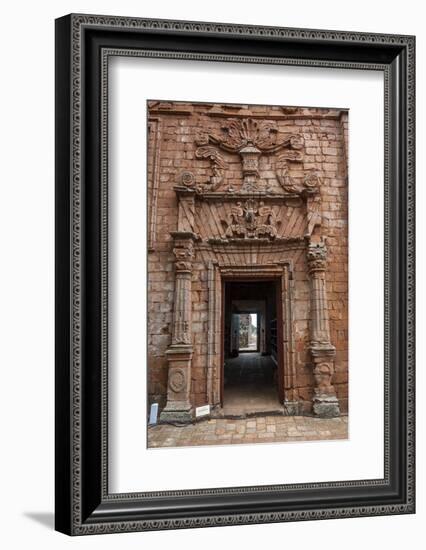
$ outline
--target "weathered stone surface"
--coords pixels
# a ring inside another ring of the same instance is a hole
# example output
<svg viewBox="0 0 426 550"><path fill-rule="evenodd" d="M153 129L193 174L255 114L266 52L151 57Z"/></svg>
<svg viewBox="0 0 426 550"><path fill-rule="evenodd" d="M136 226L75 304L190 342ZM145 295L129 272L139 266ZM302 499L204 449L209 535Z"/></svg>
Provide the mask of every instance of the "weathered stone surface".
<svg viewBox="0 0 426 550"><path fill-rule="evenodd" d="M337 409L343 414L348 408L348 211L347 198L348 112L330 109L286 108L279 106L257 106L167 102L167 110L154 100L149 109L148 166L148 383L149 402L169 403L163 413L178 416L179 397L173 397L169 375L177 365L168 352L175 344L191 346L193 354L184 363L187 374L183 406L192 408L207 403L217 406L220 401L221 369L221 277L227 268L245 265L255 271L260 266L281 266L288 289L283 293L284 343L284 363L285 398L294 414L318 414L327 416ZM319 402L314 391L320 383L317 365L331 364L329 401ZM309 259L320 242L326 247L326 258L321 266L321 258ZM191 417L192 412L181 409L182 417ZM327 346L334 349L334 354L323 353Z"/></svg>
<svg viewBox="0 0 426 550"><path fill-rule="evenodd" d="M313 402L313 411L316 416L323 418L332 418L340 416L340 409L338 399L334 396L325 396L323 397L314 397Z"/></svg>

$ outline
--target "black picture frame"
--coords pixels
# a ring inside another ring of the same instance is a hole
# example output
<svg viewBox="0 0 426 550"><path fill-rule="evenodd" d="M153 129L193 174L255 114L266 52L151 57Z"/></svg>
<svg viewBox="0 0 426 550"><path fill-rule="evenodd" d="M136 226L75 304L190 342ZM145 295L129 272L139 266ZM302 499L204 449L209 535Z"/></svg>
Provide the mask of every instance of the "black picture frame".
<svg viewBox="0 0 426 550"><path fill-rule="evenodd" d="M56 443L56 530L71 535L78 535L164 529L415 513L414 395L414 240L415 38L411 36L178 21L72 14L56 20ZM107 416L108 382L106 375L107 355L107 290L106 286L107 178L104 145L108 107L105 92L108 55L132 55L136 50L149 57L271 63L384 71L385 88L385 180L384 184L385 226L385 427L384 434L385 474L383 479L290 485L122 494L109 494L107 475Z"/></svg>

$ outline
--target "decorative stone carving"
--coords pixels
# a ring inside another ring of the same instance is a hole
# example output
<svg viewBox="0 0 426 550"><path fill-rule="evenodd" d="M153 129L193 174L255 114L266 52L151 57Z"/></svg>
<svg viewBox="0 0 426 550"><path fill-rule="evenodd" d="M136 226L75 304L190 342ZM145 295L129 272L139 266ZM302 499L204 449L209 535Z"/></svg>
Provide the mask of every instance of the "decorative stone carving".
<svg viewBox="0 0 426 550"><path fill-rule="evenodd" d="M315 243L309 243L307 255L308 268L311 275L316 272L320 271L324 271L326 269L327 255L327 249L324 241L322 240Z"/></svg>
<svg viewBox="0 0 426 550"><path fill-rule="evenodd" d="M311 170L305 175L304 180L304 184L305 188L312 189L318 188L320 184L320 179L318 174L315 170Z"/></svg>
<svg viewBox="0 0 426 550"><path fill-rule="evenodd" d="M186 381L185 371L181 368L177 368L169 373L169 381L168 379L169 388L176 393L183 391L185 387Z"/></svg>
<svg viewBox="0 0 426 550"><path fill-rule="evenodd" d="M242 159L242 167L244 183L243 182L242 192L247 192L256 191L258 188L257 184L257 180L259 176L259 159L261 152L258 148L251 144L244 147L239 151Z"/></svg>
<svg viewBox="0 0 426 550"><path fill-rule="evenodd" d="M334 372L334 368L332 363L321 362L315 365L314 370L314 377L316 385L316 388L321 395L327 394L328 395L334 395L334 389L331 383L331 379Z"/></svg>
<svg viewBox="0 0 426 550"><path fill-rule="evenodd" d="M313 411L316 416L326 418L330 418L340 416L340 412L339 405L335 390L331 382L332 376L334 373L334 365L330 362L320 362L315 365L314 370L314 377L316 385L314 389L313 406Z"/></svg>
<svg viewBox="0 0 426 550"><path fill-rule="evenodd" d="M174 345L169 348L166 353L169 367L168 370L168 380L167 403L160 415L160 420L164 422L190 422L193 418L193 412L190 400L190 377L192 357L193 352L191 346L180 346Z"/></svg>
<svg viewBox="0 0 426 550"><path fill-rule="evenodd" d="M173 253L175 257L175 279L174 302L172 329L172 342L166 353L168 364L168 384L167 403L160 416L161 421L192 421L192 407L190 403L190 389L192 354L192 338L191 334L192 314L191 286L192 268L192 260L194 256L193 240L195 236L192 232L173 232L174 244Z"/></svg>
<svg viewBox="0 0 426 550"><path fill-rule="evenodd" d="M321 231L322 222L321 207L321 197L319 193L309 193L306 197L307 223L307 231L306 236L309 240L314 235L319 236Z"/></svg>
<svg viewBox="0 0 426 550"><path fill-rule="evenodd" d="M319 187L320 181L319 177L316 171L312 170L305 174L303 178L294 178L290 176L288 161L301 162L303 158L299 151L286 151L278 156L275 167L277 180L285 192L301 194L304 192L313 192Z"/></svg>
<svg viewBox="0 0 426 550"><path fill-rule="evenodd" d="M229 217L229 221L223 220L222 222L226 227L226 237L231 238L254 239L265 237L273 240L277 234L277 221L273 209L269 206L265 206L263 202L258 203L256 200L248 199L244 204L237 202L231 209L231 213Z"/></svg>
<svg viewBox="0 0 426 550"><path fill-rule="evenodd" d="M189 171L183 171L180 177L181 184L189 188L191 188L195 186L195 177L193 173Z"/></svg>
<svg viewBox="0 0 426 550"><path fill-rule="evenodd" d="M271 154L287 147L285 158L289 160L300 161L302 157L303 139L298 135L294 134L287 136L282 142L277 142L277 129L275 121L259 120L249 118L228 120L221 126L222 134L218 136L208 132L198 134L195 141L199 147L196 151L196 158L210 158L213 166L213 175L210 180L211 190L216 189L222 181L225 167L224 161L215 148L209 145L210 142L226 152L239 154L242 162L243 182L241 193L261 191L258 180L259 176L259 159L262 154ZM233 193L233 187L228 190Z"/></svg>
<svg viewBox="0 0 426 550"><path fill-rule="evenodd" d="M179 272L191 271L191 262L194 255L193 252L193 244L191 240L187 241L186 246L181 247L177 247L173 249L173 253L176 259L175 263L176 271Z"/></svg>
<svg viewBox="0 0 426 550"><path fill-rule="evenodd" d="M280 156L277 160L276 169L276 173L277 179L281 186L286 192L291 193L300 193L300 188L295 180L290 176L289 171L287 159Z"/></svg>
<svg viewBox="0 0 426 550"><path fill-rule="evenodd" d="M285 412L292 414L314 413L320 416L335 416L339 411L333 384L334 370L338 370L339 395L345 408L346 400L344 349L341 343L346 337L345 324L340 321L332 325L339 351L338 361L330 337L326 288L327 248L322 240L321 197L329 204L334 195L330 190L334 178L344 174L340 150L340 130L338 125L294 122L295 118L310 119L310 109L282 108L263 109L244 106L194 106L190 116L178 122L173 110L164 104L158 104L160 121L167 109L173 115L164 126L161 171L158 255L163 274L152 277L156 305L152 307L156 324L152 347L163 359L155 359L154 369L168 368L167 382L153 377L153 393L161 383L162 396L167 390L167 405L161 419L171 421L186 420L192 417L191 405L205 402L220 406L223 360L222 354L223 277L231 277L257 279L270 274L280 282L282 306L280 312L283 373L279 383L283 392ZM323 154L304 169L304 137ZM344 256L340 249L331 255L333 274L338 262L344 270ZM336 242L346 232L333 229L341 224L331 224ZM267 339L268 325L260 320L260 331ZM325 169L329 175L320 191L320 177ZM187 143L198 129L202 131L192 143ZM311 308L308 316L306 301L308 290ZM326 207L332 221L335 208ZM338 148L326 154L325 145ZM343 307L337 316L343 319L346 311ZM336 169L326 168L326 162L334 163ZM170 344L165 352L165 339L170 337ZM340 294L333 295L333 312L335 304ZM312 395L312 404L306 403L307 395ZM152 124L152 147L156 146ZM312 375L306 377L306 366ZM330 281L340 280L331 276Z"/></svg>
<svg viewBox="0 0 426 550"><path fill-rule="evenodd" d="M311 324L310 331L310 349L314 364L313 372L315 383L313 402L313 413L322 417L334 417L340 415L338 400L331 382L334 371L334 363L335 349L330 340L328 309L325 274L327 262L327 250L325 242L322 238L318 241L309 241L307 255L308 270L311 278L310 320Z"/></svg>
<svg viewBox="0 0 426 550"><path fill-rule="evenodd" d="M221 183L223 179L224 172L226 165L222 157L215 147L209 146L201 146L196 150L195 155L198 159L205 158L210 159L213 174L210 178L209 182L204 185L204 188L199 188L199 190L207 189L213 191L217 189Z"/></svg>
<svg viewBox="0 0 426 550"><path fill-rule="evenodd" d="M175 257L175 265L176 271L175 288L174 309L172 339L172 345L179 344L191 345L191 339L190 329L191 319L191 280L192 260L194 255L193 248L193 242L191 238L175 240L176 247L172 249Z"/></svg>
<svg viewBox="0 0 426 550"><path fill-rule="evenodd" d="M231 152L238 152L246 146L251 145L255 146L265 151L276 146L277 129L274 121L259 121L247 118L248 119L233 119L224 124L221 129L223 134L219 137L210 136L211 140L219 144L223 148Z"/></svg>

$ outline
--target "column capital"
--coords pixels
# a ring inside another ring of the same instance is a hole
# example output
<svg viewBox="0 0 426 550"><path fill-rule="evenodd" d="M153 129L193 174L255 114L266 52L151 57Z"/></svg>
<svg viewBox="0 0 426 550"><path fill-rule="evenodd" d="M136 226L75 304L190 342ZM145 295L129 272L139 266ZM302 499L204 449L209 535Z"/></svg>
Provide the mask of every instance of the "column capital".
<svg viewBox="0 0 426 550"><path fill-rule="evenodd" d="M191 237L187 238L180 237L175 239L173 253L175 257L175 265L177 273L182 272L191 272L192 268L192 260L194 256L194 252L193 241Z"/></svg>
<svg viewBox="0 0 426 550"><path fill-rule="evenodd" d="M326 270L327 262L327 248L324 240L321 237L321 240L317 242L309 242L308 247L307 253L307 257L308 269L311 276L318 272L323 272Z"/></svg>

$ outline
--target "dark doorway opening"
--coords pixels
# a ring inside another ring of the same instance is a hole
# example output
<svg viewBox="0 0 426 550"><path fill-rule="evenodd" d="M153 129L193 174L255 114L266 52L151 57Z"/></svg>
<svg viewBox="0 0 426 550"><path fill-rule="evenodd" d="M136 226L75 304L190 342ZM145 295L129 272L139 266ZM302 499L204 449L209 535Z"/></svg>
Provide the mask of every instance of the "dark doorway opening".
<svg viewBox="0 0 426 550"><path fill-rule="evenodd" d="M281 307L281 289L279 280L232 280L224 281L223 324L223 366L222 403L224 413L237 416L282 410L281 405L283 399L283 367L281 353L281 335L278 329L283 324L280 317Z"/></svg>

